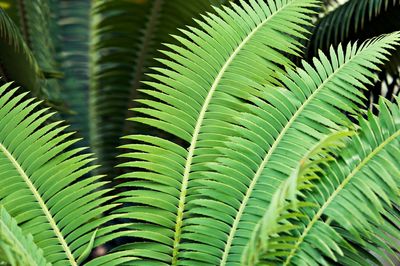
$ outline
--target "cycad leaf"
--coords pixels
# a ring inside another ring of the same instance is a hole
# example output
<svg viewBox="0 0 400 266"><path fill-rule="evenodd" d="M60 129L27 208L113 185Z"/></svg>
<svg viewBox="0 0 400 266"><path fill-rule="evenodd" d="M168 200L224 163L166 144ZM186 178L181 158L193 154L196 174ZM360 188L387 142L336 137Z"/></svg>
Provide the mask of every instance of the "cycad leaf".
<svg viewBox="0 0 400 266"><path fill-rule="evenodd" d="M43 256L43 251L39 249L33 241L32 235L25 235L22 231L15 220L8 213L5 208L0 206L0 262L7 263L13 266L23 265L32 266L44 266L49 265L46 261Z"/></svg>
<svg viewBox="0 0 400 266"><path fill-rule="evenodd" d="M176 53L165 52L173 60L163 61L168 68L156 70L160 73L151 76L160 82L149 82L155 89L144 91L162 101L145 101L150 108L141 108L137 110L147 116L132 119L164 130L182 139L188 149L169 141L150 136L130 136L128 138L140 143L124 146L133 152L124 155L133 161L121 165L138 169L138 171L121 176L133 180L124 185L136 188L121 194L127 197L122 202L135 203L133 207L122 208L120 212L127 212L127 217L137 220L131 227L137 231L133 236L143 238L143 246L154 245L155 253L143 255L149 262L154 260L175 264L182 258L188 258L190 263L197 263L189 260L195 259L191 251L179 253L179 249L186 250L185 246L180 244L182 237L182 228L189 206L190 199L195 195L194 185L196 165L213 159L218 152L206 149L221 140L220 136L235 131L227 127L223 120L229 120L236 111L233 107L241 109L244 105L240 98L248 98L253 91L259 91L261 84L276 82L276 73L292 66L292 62L285 57L286 54L297 54L299 47L296 38L304 38L304 26L309 24L310 7L316 6L313 0L290 1L271 1L267 4L262 1L250 1L250 5L243 2L241 7L235 5L231 8L224 7L215 9L217 14L204 17L205 22L198 22L202 30L191 28L183 31L188 38L176 37L185 48L173 45L168 46ZM208 259L214 258L200 253Z"/></svg>
<svg viewBox="0 0 400 266"><path fill-rule="evenodd" d="M302 191L312 189L314 180L319 179L318 174L324 170L319 166L333 159L333 155L339 148L343 148L345 144L343 140L352 134L352 132L340 131L331 134L324 138L312 148L300 162L291 175L287 180L283 182L274 194L266 212L256 227L248 244L243 254L242 265L257 265L262 261L266 264L263 260L263 256L268 256L269 263L273 262L275 258L270 254L278 251L281 246L285 246L290 241L287 241L290 230L285 230L284 235L280 235L279 232L283 228L296 228L290 220L294 217L301 217L301 213L298 207L299 203L297 197L302 195ZM301 205L306 205L302 201Z"/></svg>
<svg viewBox="0 0 400 266"><path fill-rule="evenodd" d="M153 57L162 55L158 50L165 48L163 44L172 40L171 34L179 34L178 28L193 24L193 18L207 11L212 11L211 5L219 5L226 0L198 0L194 1L180 0L171 1L167 0L138 1L124 0L100 0L93 2L92 11L92 26L90 73L90 133L91 145L101 165L100 172L108 173L110 177L114 177L121 173L114 168L117 164L115 158L121 152L115 148L127 142L120 141L122 136L133 133L131 123L126 120L132 115L128 109L132 107L132 100L138 98L139 88L143 85L139 83L144 79L144 73L148 71L150 66L160 65ZM148 127L143 131L151 131ZM135 128L136 133L141 131Z"/></svg>
<svg viewBox="0 0 400 266"><path fill-rule="evenodd" d="M400 105L391 103L381 100L379 105L380 115L376 117L370 113L368 120L361 118L359 133L353 137L349 145L340 152L340 158L323 167L325 175L316 185L315 189L305 195L305 200L316 204L312 211L306 212L306 217L298 222L300 229L295 241L290 249L284 265L297 265L307 257L312 260L311 254L319 253L331 260L345 260L350 257L350 253L355 253L343 239L354 240L360 245L366 245L367 250L371 250L379 255L385 254L382 250L395 256L400 249L393 244L390 235L398 234L398 226L392 223L385 222L385 217L390 217L390 209L394 209L392 204L398 204L400 199L398 192L400 181L399 147L400 143ZM358 264L363 265L371 264L366 258L358 257ZM322 264L322 260L314 260L313 264ZM320 245L314 245L317 239ZM367 208L360 208L363 204Z"/></svg>
<svg viewBox="0 0 400 266"><path fill-rule="evenodd" d="M77 265L77 259L85 250L90 243L91 238L96 229L100 227L97 233L94 247L112 239L111 232L121 226L113 225L106 227L101 227L116 216L108 216L100 217L114 206L107 203L112 197L104 195L110 190L101 189L105 182L99 182L100 177L96 176L85 179L80 178L96 167L87 165L93 160L89 154L82 153L82 149L72 149L71 145L78 141L70 138L71 133L63 133L64 127L59 127L60 122L47 123L51 114L45 114L46 110L37 110L38 103L30 99L24 101L25 94L17 95L15 89L9 90L9 83L0 87L0 202L15 219L24 232L31 233L37 246L43 250L46 260L55 265Z"/></svg>
<svg viewBox="0 0 400 266"><path fill-rule="evenodd" d="M332 48L329 59L323 54L313 60L315 68L304 62L304 69L290 70L288 75L281 75L281 81L288 89L284 89L267 87L255 97L250 99L249 111L240 115L234 132L239 132L241 136L232 138L220 149L223 155L214 163L208 163L204 159L192 168L198 171L191 175L196 177L195 182L199 184L199 197L190 201L192 205L188 213L189 218L184 229L188 237L185 248L194 253L199 251L199 247L189 242L199 242L204 246L203 253L212 253L219 265L240 264L243 251L256 225L266 210L262 206L269 206L272 196L283 181L289 177L303 157L320 139L343 126L352 127L352 124L343 112L354 114L359 112L359 106L362 102L362 95L359 90L375 76L372 71L386 58L389 49L400 40L399 32L391 35L369 41L360 46L350 44L345 51L340 47L336 53ZM209 243L203 241L210 231L219 239L214 242L212 251L208 248Z"/></svg>

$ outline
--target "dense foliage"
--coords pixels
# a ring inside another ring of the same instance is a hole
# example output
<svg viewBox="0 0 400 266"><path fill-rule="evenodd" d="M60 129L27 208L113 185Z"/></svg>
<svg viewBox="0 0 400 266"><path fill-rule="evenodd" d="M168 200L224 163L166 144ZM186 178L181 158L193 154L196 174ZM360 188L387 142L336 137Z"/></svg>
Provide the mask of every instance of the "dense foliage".
<svg viewBox="0 0 400 266"><path fill-rule="evenodd" d="M398 265L400 261L400 189L400 100L398 96L400 84L400 1L396 0L241 0L235 1L209 0L0 0L0 216L0 265L311 265Z"/></svg>

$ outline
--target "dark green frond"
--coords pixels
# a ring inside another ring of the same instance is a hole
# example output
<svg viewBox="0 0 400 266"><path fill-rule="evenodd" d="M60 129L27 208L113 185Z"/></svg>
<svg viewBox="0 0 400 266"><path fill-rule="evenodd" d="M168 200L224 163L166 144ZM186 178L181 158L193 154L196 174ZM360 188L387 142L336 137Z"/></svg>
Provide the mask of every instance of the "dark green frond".
<svg viewBox="0 0 400 266"><path fill-rule="evenodd" d="M305 26L309 24L310 7L315 7L315 0L303 0L271 1L267 4L262 1L253 0L248 4L242 2L242 6L216 8L217 15L204 16L204 22L198 22L201 29L191 28L183 31L187 38L177 37L183 47L172 45L167 46L174 52L165 52L171 59L162 61L167 68L157 68L157 74L151 75L158 82L148 82L154 88L145 92L161 101L146 100L141 102L150 107L135 109L145 116L131 119L163 130L181 139L184 143L183 147L175 143L152 136L135 135L127 138L137 143L124 146L132 151L123 156L131 160L122 166L134 168L136 171L122 176L125 185L130 189L120 194L125 197L121 202L132 203L132 207L127 205L119 211L126 213L126 217L134 220L132 236L140 238L142 242L127 246L143 251L150 245L153 251L140 254L148 265L160 263L184 264L199 263L197 256L185 242L192 235L183 231L190 209L196 210L189 205L195 194L196 180L202 163L213 160L219 151L211 148L226 136L238 134L225 121L233 120L234 107L241 109L246 106L240 98L248 98L252 93L264 89L261 84L271 84L277 81L277 72L282 72L285 67L290 68L294 64L284 56L288 54L296 55L300 49L296 38L303 38L306 33ZM214 264L217 259L207 253L202 253L208 263Z"/></svg>
<svg viewBox="0 0 400 266"><path fill-rule="evenodd" d="M381 34L388 33L399 30L399 22L396 23L396 12L391 12L400 8L400 1L396 0L350 0L330 11L319 20L310 41L310 53L315 54L318 48L327 51L331 45L336 46L340 43L347 43L350 41L355 41L359 39L364 40ZM378 25L376 20L380 20ZM388 16L389 12L392 16Z"/></svg>
<svg viewBox="0 0 400 266"><path fill-rule="evenodd" d="M88 166L93 159L89 154L82 153L82 149L72 149L71 145L78 141L70 138L71 133L63 133L64 127L59 126L60 122L48 122L52 114L47 114L46 110L37 110L38 103L32 99L24 100L26 94L17 94L15 89L9 90L9 83L0 87L0 202L14 218L23 231L31 233L37 246L42 249L46 260L55 265L78 265L78 259L91 243L91 239L99 227L94 243L94 247L114 238L110 233L119 227L117 226L102 227L109 221L117 217L114 215L102 217L103 213L116 206L106 203L113 198L105 194L109 191L101 188L105 182L99 182L99 176L82 179L85 174L92 170L95 166Z"/></svg>
<svg viewBox="0 0 400 266"><path fill-rule="evenodd" d="M5 52L0 52L0 77L2 77L3 81L16 81L17 84L22 86L31 92L33 96L38 97L45 100L47 97L46 93L42 91L43 79L44 77L31 51L23 39L16 25L7 14L0 8L0 50Z"/></svg>
<svg viewBox="0 0 400 266"><path fill-rule="evenodd" d="M315 204L297 224L300 228L285 260L284 265L296 265L305 261L310 265L327 265L330 260L342 262L348 265L371 265L368 257L357 256L359 250L354 250L350 244L352 240L382 258L388 254L395 256L399 250L399 246L393 244L390 238L399 235L398 225L386 221L386 217L392 216L388 210L393 209L393 204L399 205L400 167L399 159L400 131L400 105L391 103L381 100L379 105L380 115L377 117L369 113L368 120L361 118L359 133L353 137L351 143L340 152L340 158L324 167L324 175L311 192L305 194L305 201ZM353 264L349 264L350 257L356 260ZM320 254L319 259L313 254ZM362 209L358 206L369 206ZM315 246L317 240L319 244Z"/></svg>
<svg viewBox="0 0 400 266"><path fill-rule="evenodd" d="M58 62L63 75L60 81L61 88L60 93L60 97L69 112L61 115L71 124L71 130L76 130L79 136L83 138L83 145L89 146L89 56L89 40L90 16L91 0L52 0L51 11L54 17L53 20L56 25L54 30L56 34L55 41Z"/></svg>
<svg viewBox="0 0 400 266"><path fill-rule="evenodd" d="M31 266L42 266L51 265L46 262L43 256L43 251L39 249L33 241L32 235L25 235L22 231L15 220L8 213L4 207L0 206L0 264L4 263L8 264L12 266L24 265Z"/></svg>
<svg viewBox="0 0 400 266"><path fill-rule="evenodd" d="M27 45L30 49L35 57L42 72L46 78L45 86L43 86L46 90L50 101L59 102L59 94L60 88L57 80L53 78L63 76L58 70L56 63L54 43L53 36L51 32L51 21L49 5L49 0L15 0L18 11L20 31Z"/></svg>

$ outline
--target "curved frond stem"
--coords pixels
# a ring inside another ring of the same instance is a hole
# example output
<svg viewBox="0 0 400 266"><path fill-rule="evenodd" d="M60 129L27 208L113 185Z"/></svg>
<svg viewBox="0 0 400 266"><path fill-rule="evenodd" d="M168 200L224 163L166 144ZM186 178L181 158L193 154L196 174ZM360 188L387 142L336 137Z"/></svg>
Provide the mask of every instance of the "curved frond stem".
<svg viewBox="0 0 400 266"><path fill-rule="evenodd" d="M310 222L304 230L300 237L297 240L293 248L285 261L284 266L290 265L291 260L294 256L299 247L304 240L307 235L316 223L321 217L325 210L335 198L346 186L357 173L375 156L389 144L393 141L400 136L400 129L393 134L388 137L388 138L372 151L365 159L360 162L357 166L340 184L316 213L313 217Z"/></svg>
<svg viewBox="0 0 400 266"><path fill-rule="evenodd" d="M177 262L178 248L180 241L181 230L182 226L183 214L185 207L186 196L186 192L188 185L192 162L198 138L205 116L207 110L212 98L215 91L225 72L233 61L237 55L247 43L257 32L261 28L270 20L281 10L290 4L284 5L273 14L267 18L263 21L249 33L245 39L241 42L228 59L223 66L214 81L208 93L199 115L193 134L193 136L189 147L188 154L186 161L180 194L174 237L174 246L172 263L174 266ZM227 257L224 251L224 255L220 265L225 265Z"/></svg>
<svg viewBox="0 0 400 266"><path fill-rule="evenodd" d="M48 221L50 225L58 239L62 247L72 266L78 266L78 265L65 239L57 225L53 217L37 189L16 159L14 157L3 144L0 143L0 149L10 161L15 168L18 172L34 196L40 206Z"/></svg>

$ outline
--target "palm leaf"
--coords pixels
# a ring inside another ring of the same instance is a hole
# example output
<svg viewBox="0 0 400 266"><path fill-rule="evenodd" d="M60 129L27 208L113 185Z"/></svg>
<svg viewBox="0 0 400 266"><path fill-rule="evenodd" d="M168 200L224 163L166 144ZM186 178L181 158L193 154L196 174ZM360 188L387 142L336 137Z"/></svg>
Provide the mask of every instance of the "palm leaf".
<svg viewBox="0 0 400 266"><path fill-rule="evenodd" d="M165 52L172 60L162 60L169 69L157 69L158 73L151 76L160 82L148 82L155 88L144 92L160 99L161 102L147 100L142 102L151 107L136 109L147 116L132 119L161 129L182 139L189 148L186 149L172 142L155 137L138 135L126 137L139 143L124 146L133 151L123 156L133 160L121 166L137 168L136 172L125 174L120 178L133 180L124 185L135 189L120 194L126 197L121 202L134 203L133 207L128 206L120 209L127 217L137 221L130 227L138 232L133 236L143 239L142 243L135 243L124 248L133 247L143 252L144 264L159 262L177 264L177 260L191 255L181 243L183 237L182 230L185 218L190 207L189 203L194 194L196 164L213 159L217 150L212 150L210 154L206 148L220 140L221 133L231 132L219 118L228 119L232 113L225 110L231 106L243 106L243 102L237 98L249 96L252 91L258 91L259 84L276 82L276 71L282 71L282 68L292 66L292 62L285 57L286 54L297 54L299 48L296 38L304 36L305 30L301 27L309 24L309 7L315 7L313 0L295 1L270 1L268 5L261 1L250 1L250 6L242 1L242 8L234 4L232 8L224 7L215 9L218 16L212 15L203 19L207 22L199 22L200 30L193 28L183 31L188 39L176 37L185 48L169 44L170 49L176 52ZM147 252L147 246L153 247L151 252Z"/></svg>
<svg viewBox="0 0 400 266"><path fill-rule="evenodd" d="M13 266L19 265L40 266L51 265L46 262L43 256L43 251L39 249L33 241L33 237L30 235L25 235L20 228L15 220L7 212L4 207L0 207L0 262L7 263Z"/></svg>
<svg viewBox="0 0 400 266"><path fill-rule="evenodd" d="M243 254L242 261L242 265L257 265L262 261L264 257L269 257L270 261L263 261L264 264L273 263L274 257L270 255L278 250L277 245L287 245L290 228L296 228L290 220L297 217L301 217L301 213L298 206L307 206L307 203L298 201L297 197L302 195L303 191L311 189L315 180L319 178L318 174L323 171L321 165L333 159L332 155L340 148L345 146L344 139L351 135L353 132L339 131L331 134L324 138L312 148L300 162L288 179L283 182L273 196L270 204L263 217L254 229L252 236ZM284 232L283 236L278 232Z"/></svg>
<svg viewBox="0 0 400 266"><path fill-rule="evenodd" d="M276 190L281 184L296 168L299 162L316 143L333 130L339 130L342 126L353 127L344 112L352 114L359 112L362 96L359 90L375 76L373 72L388 54L387 50L398 42L400 37L397 33L385 37L367 42L360 46L348 45L345 52L340 46L337 52L332 49L330 53L330 60L323 54L313 60L315 68L304 62L304 69L290 70L288 76L282 75L281 82L290 90L268 87L250 100L253 104L248 105L248 112L240 115L235 131L241 133L240 137L233 137L220 149L224 155L212 163L202 160L194 168L199 195L196 199L190 201L191 205L187 215L186 226L184 230L186 243L182 244L190 255L200 252L211 254L216 263L222 265L237 264L241 262L242 253L257 223L261 220L265 210L262 206L268 206ZM219 241L206 242L210 232ZM206 262L207 257L195 259ZM210 170L204 170L207 166Z"/></svg>
<svg viewBox="0 0 400 266"><path fill-rule="evenodd" d="M69 148L78 140L70 139L71 133L63 133L64 127L59 127L60 122L47 123L52 114L46 114L46 109L37 110L38 103L31 99L23 100L26 94L17 94L15 89L9 90L10 82L0 88L0 204L5 207L14 218L23 231L32 234L35 244L43 250L46 261L56 265L78 265L78 258L87 254L87 246L97 246L113 239L111 232L122 226L118 225L104 226L108 222L116 217L116 215L101 217L103 213L116 206L107 203L112 197L104 195L109 191L101 188L105 183L99 181L100 177L96 176L85 179L80 178L96 167L87 165L94 159L89 155L82 152L83 148L75 149ZM95 233L95 242L90 241Z"/></svg>
<svg viewBox="0 0 400 266"><path fill-rule="evenodd" d="M179 0L170 1L164 0L142 1L120 0L102 0L93 2L92 13L92 29L90 73L90 94L91 146L96 154L102 167L100 172L106 172L112 177L117 175L115 158L121 152L115 148L126 142L121 142L120 138L125 135L133 133L132 123L125 120L132 114L127 110L132 107L132 100L138 98L138 89L142 86L141 81L145 78L143 73L148 72L150 66L160 65L152 58L162 56L158 50L163 49L163 43L173 41L171 34L179 34L178 28L193 23L193 18L207 11L212 11L211 5L219 5L226 0L199 0L195 1ZM141 127L137 125L134 132L149 131L148 127Z"/></svg>
<svg viewBox="0 0 400 266"><path fill-rule="evenodd" d="M370 113L368 120L361 118L360 123L361 128L359 134L353 137L350 144L340 152L341 156L324 168L325 176L316 185L315 189L305 195L305 200L315 203L312 211L305 212L306 217L299 222L300 230L286 259L284 265L296 265L305 260L312 265L319 264L311 254L319 253L336 261L349 261L351 249L343 243L338 242L338 237L353 239L362 244L364 239L369 250L382 254L381 249L395 256L400 249L391 243L389 235L398 236L399 234L397 225L386 222L384 217L390 217L388 210L393 209L393 204L399 204L398 188L400 184L399 144L400 138L400 105L381 100L379 106L380 114L378 118ZM364 257L358 257L357 265L366 265L370 264ZM366 202L368 203L368 208L357 208ZM322 265L327 263L325 259L318 261ZM346 253L342 251L341 244L347 249ZM316 239L320 245L315 245ZM333 254L338 253L342 258ZM397 219L393 219L394 224Z"/></svg>

